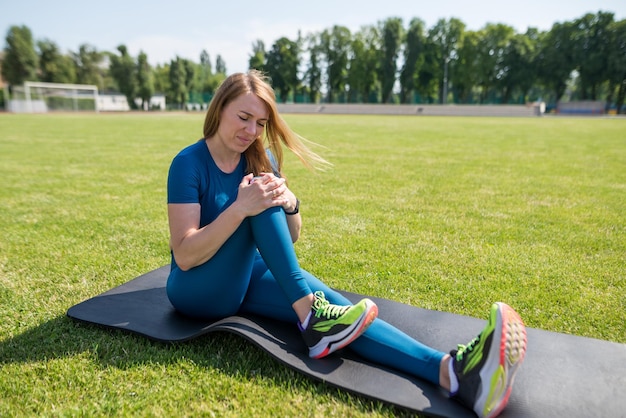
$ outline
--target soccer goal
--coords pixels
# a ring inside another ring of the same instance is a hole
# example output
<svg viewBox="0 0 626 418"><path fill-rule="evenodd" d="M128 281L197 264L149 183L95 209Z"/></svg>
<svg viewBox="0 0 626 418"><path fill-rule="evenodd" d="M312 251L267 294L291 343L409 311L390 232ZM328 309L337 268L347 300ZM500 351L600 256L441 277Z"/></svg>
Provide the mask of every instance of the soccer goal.
<svg viewBox="0 0 626 418"><path fill-rule="evenodd" d="M98 91L97 86L93 85L71 84L38 82L25 82L23 86L14 87L11 97L8 103L8 110L17 113L43 113L53 111L67 111L71 112L84 111L99 111L98 100Z"/></svg>

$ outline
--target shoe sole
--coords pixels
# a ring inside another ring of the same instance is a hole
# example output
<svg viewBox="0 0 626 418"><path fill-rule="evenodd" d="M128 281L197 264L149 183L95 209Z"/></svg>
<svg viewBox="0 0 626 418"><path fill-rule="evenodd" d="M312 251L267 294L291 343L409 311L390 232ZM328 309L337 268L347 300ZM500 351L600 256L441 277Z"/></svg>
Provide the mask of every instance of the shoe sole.
<svg viewBox="0 0 626 418"><path fill-rule="evenodd" d="M480 416L491 418L497 416L507 405L514 381L515 375L525 356L527 341L526 329L522 320L518 313L505 303L498 302L494 313L492 308L491 315L496 315L496 323L487 361L479 372L482 385L481 392L474 405L474 411Z"/></svg>
<svg viewBox="0 0 626 418"><path fill-rule="evenodd" d="M344 331L345 335L339 337L340 339L336 341L327 342L326 345L321 352L317 353L318 349L315 347L310 350L309 355L311 358L320 359L332 353L345 347L351 343L365 332L366 330L377 317L378 315L378 307L374 302L368 299L365 299L366 305L366 310L359 320L354 323L352 327Z"/></svg>

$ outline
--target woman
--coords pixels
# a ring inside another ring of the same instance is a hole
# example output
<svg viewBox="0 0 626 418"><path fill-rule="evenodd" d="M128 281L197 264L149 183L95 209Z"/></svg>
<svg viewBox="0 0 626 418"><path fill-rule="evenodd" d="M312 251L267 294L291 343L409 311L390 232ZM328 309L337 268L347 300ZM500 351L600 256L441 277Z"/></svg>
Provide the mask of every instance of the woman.
<svg viewBox="0 0 626 418"><path fill-rule="evenodd" d="M168 297L176 309L190 317L219 318L241 312L257 314L297 324L313 358L321 358L347 345L368 360L409 373L439 385L481 416L495 416L504 408L509 398L514 376L524 357L526 346L526 332L522 321L515 311L503 303L493 303L487 327L471 342L448 354L427 347L377 317L377 306L367 298L354 305L299 266L292 243L299 238L302 221L299 211L299 200L288 187L282 175L282 146L293 152L309 167L326 163L323 159L311 152L281 118L276 108L274 92L260 72L232 74L221 84L207 111L203 139L181 151L171 163L168 180L168 214L171 238L172 266L167 285Z"/></svg>

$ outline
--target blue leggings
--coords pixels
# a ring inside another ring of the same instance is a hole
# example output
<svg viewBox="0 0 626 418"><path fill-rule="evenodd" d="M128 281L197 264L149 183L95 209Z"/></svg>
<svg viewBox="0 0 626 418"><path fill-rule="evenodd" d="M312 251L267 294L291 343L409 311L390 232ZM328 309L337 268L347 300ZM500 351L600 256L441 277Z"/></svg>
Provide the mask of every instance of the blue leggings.
<svg viewBox="0 0 626 418"><path fill-rule="evenodd" d="M221 318L241 312L256 314L295 324L298 319L291 305L300 298L321 289L331 303L343 305L351 304L344 296L330 288L311 274L300 268L290 236L285 216L281 208L271 208L254 217L248 217L213 257L205 263L187 271L180 270L172 259L172 269L167 282L167 294L174 307L182 313L192 317L209 318ZM439 385L439 367L444 354L422 344L383 320L377 318L360 338L354 341L349 347L361 356L370 361L406 372Z"/></svg>

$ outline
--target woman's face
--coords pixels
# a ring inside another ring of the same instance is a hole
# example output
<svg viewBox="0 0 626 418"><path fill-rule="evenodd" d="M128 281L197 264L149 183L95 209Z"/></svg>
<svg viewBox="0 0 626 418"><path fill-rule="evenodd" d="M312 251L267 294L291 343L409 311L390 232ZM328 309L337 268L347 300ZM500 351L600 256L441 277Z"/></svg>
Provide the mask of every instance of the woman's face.
<svg viewBox="0 0 626 418"><path fill-rule="evenodd" d="M265 103L252 93L248 93L239 96L224 107L221 114L219 127L216 135L228 149L241 153L243 153L255 140L261 136L269 118L269 113Z"/></svg>

